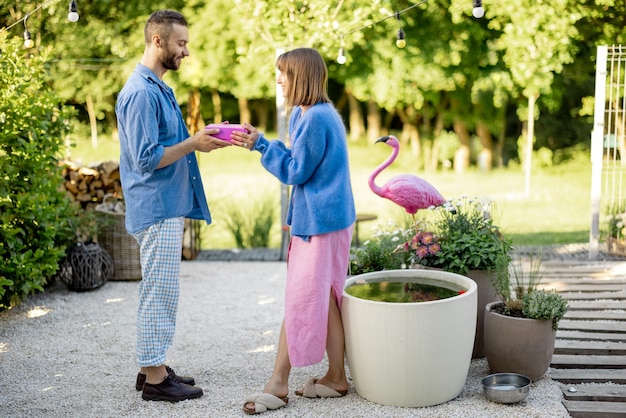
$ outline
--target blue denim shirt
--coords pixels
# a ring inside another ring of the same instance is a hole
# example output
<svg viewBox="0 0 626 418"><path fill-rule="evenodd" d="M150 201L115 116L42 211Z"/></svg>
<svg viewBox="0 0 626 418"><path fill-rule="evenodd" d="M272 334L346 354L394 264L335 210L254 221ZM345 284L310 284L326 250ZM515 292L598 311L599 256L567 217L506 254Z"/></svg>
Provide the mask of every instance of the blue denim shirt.
<svg viewBox="0 0 626 418"><path fill-rule="evenodd" d="M130 234L136 234L151 225L168 218L185 217L196 219L203 219L208 223L212 222L195 153L191 153L166 167L156 169L164 153L164 148L177 144L190 136L183 119L182 113L171 89L148 68L139 63L118 96L116 108L120 141L120 173L123 193L126 206L126 228Z"/></svg>

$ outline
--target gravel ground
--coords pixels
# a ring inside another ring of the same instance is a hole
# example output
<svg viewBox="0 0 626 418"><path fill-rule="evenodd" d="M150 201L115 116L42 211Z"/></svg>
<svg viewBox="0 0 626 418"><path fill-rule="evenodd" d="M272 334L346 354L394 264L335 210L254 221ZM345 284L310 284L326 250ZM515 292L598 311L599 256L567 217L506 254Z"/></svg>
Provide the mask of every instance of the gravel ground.
<svg viewBox="0 0 626 418"><path fill-rule="evenodd" d="M97 290L85 292L70 291L61 283L51 286L46 292L31 296L23 304L12 310L0 313L0 414L4 417L243 417L242 400L248 395L262 389L272 370L283 309L285 266L283 262L230 262L197 260L182 262L181 295L177 332L174 345L168 353L168 364L181 374L194 376L198 385L204 389L203 398L176 403L143 401L134 387L137 370L134 357L135 319L138 282L109 282ZM263 415L274 417L511 417L570 417L562 403L561 385L547 376L533 383L527 400L517 404L505 405L489 402L483 395L479 380L490 373L485 359L474 359L472 363L463 393L455 399L437 406L421 408L404 408L379 405L359 397L352 386L344 398L311 400L291 395L287 407ZM325 361L318 365L293 369L290 384L292 393L309 376L319 376L325 372Z"/></svg>

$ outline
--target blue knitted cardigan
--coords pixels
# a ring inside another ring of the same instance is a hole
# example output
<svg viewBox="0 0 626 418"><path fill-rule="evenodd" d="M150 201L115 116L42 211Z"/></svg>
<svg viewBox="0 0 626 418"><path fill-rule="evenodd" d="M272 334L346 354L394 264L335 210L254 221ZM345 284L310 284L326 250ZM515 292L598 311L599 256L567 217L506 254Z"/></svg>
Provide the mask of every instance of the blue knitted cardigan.
<svg viewBox="0 0 626 418"><path fill-rule="evenodd" d="M261 162L265 169L284 184L293 186L286 222L291 228L292 235L304 237L332 232L347 228L355 222L356 215L350 177L348 154L345 126L334 106L329 103L318 103L303 113L301 107L294 107L289 122L289 129L291 148L287 148L280 140L267 140L262 133L257 140L253 149L262 153Z"/></svg>

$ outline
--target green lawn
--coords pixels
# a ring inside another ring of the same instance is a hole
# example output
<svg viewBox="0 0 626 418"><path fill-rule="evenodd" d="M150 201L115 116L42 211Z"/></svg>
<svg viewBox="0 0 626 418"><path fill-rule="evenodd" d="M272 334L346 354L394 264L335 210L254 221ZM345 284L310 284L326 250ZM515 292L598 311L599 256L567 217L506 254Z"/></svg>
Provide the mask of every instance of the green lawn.
<svg viewBox="0 0 626 418"><path fill-rule="evenodd" d="M430 182L447 198L466 196L486 197L494 201L496 209L494 217L504 233L518 245L537 245L580 242L588 242L590 223L590 163L585 160L552 168L533 171L531 179L531 192L529 197L524 197L525 177L520 169L507 169L484 172L473 170L460 174L452 172L418 173L410 168L410 155L401 151L401 158L379 176L376 183L381 184L394 175L405 173L416 174ZM255 202L267 195L275 195L278 215L280 196L280 184L262 168L259 162L260 154L234 147L230 147L207 154L201 154L199 159L207 196L213 217L213 224L203 229L203 248L234 248L234 241L224 224L225 211L234 203L253 216ZM383 144L351 145L350 154L353 189L358 213L370 213L378 216L378 220L363 223L360 228L361 242L371 235L374 226L392 221L400 223L408 216L403 209L391 202L375 195L368 187L368 178L373 169L387 157L391 149ZM107 160L119 160L118 144L111 140L102 140L95 150L89 141L80 141L71 152L73 161L81 161L88 165ZM276 224L272 236L272 246L280 246L280 228Z"/></svg>

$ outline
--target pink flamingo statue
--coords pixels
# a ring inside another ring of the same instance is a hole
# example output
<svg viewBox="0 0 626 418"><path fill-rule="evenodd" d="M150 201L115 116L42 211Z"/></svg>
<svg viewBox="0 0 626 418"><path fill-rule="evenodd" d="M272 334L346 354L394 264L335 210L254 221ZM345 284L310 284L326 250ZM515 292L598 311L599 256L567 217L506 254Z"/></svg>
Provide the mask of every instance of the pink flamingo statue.
<svg viewBox="0 0 626 418"><path fill-rule="evenodd" d="M370 177L368 183L371 190L376 194L384 198L388 199L402 207L410 214L414 217L418 210L443 204L446 200L433 186L423 179L414 175L406 174L396 176L388 180L386 184L381 187L376 185L375 180L379 173L392 164L399 152L399 141L395 136L390 135L379 138L375 143L383 142L392 147L393 149L391 156L379 166L374 171Z"/></svg>

